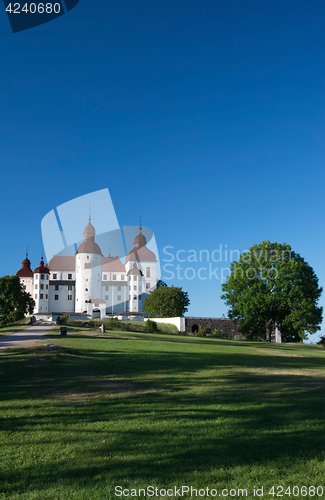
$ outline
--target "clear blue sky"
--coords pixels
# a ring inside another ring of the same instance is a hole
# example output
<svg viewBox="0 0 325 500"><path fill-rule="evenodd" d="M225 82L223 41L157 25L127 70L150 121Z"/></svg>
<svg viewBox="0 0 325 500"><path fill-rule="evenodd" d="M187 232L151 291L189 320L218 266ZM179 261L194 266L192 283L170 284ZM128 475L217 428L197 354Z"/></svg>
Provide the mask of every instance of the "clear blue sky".
<svg viewBox="0 0 325 500"><path fill-rule="evenodd" d="M220 247L242 251L265 239L288 243L313 267L323 287L325 283L324 245L324 169L325 53L324 28L325 6L324 1L276 0L206 0L128 1L80 0L79 4L67 14L52 22L24 32L12 34L4 8L0 9L1 71L1 141L1 252L0 275L15 274L20 267L28 244L32 268L37 267L42 250L41 220L52 208L79 196L108 186L120 225L137 225L141 212L143 224L155 232L162 266L170 259L162 250L170 245L175 256L178 250L214 250ZM189 315L220 316L228 311L221 300L220 280L213 277L206 280L164 280L188 290L191 301ZM208 267L206 260L201 263L177 263L182 267ZM219 268L228 266L223 260ZM212 271L219 265L212 262ZM163 271L162 278L171 276Z"/></svg>

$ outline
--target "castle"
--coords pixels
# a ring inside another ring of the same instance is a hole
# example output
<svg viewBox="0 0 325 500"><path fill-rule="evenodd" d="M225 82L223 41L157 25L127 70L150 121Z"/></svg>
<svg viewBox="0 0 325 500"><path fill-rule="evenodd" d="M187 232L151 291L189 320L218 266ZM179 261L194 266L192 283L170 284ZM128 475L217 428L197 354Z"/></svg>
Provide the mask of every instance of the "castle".
<svg viewBox="0 0 325 500"><path fill-rule="evenodd" d="M59 315L65 313L86 314L92 317L104 318L109 315L141 312L144 299L150 292L156 288L157 280L157 260L155 254L146 247L146 237L141 233L143 227L139 226L139 234L135 237L133 249L128 253L123 264L118 256L103 256L101 249L95 241L96 232L89 215L89 220L83 232L84 240L78 247L74 256L56 255L45 265L42 257L39 267L33 272L27 254L22 263L22 267L16 274L24 288L33 298L35 302L34 314L42 316L49 315Z"/></svg>

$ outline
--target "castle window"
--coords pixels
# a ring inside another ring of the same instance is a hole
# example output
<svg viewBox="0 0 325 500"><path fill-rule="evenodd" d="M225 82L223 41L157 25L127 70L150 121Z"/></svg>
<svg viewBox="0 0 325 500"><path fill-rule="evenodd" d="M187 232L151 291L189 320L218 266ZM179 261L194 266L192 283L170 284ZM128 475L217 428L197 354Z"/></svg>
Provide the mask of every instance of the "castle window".
<svg viewBox="0 0 325 500"><path fill-rule="evenodd" d="M113 275L113 280L116 280L116 275Z"/></svg>
<svg viewBox="0 0 325 500"><path fill-rule="evenodd" d="M146 283L146 289L150 289L150 283Z"/></svg>
<svg viewBox="0 0 325 500"><path fill-rule="evenodd" d="M135 294L134 296L134 300L137 300L137 296Z"/></svg>
<svg viewBox="0 0 325 500"><path fill-rule="evenodd" d="M134 289L136 292L137 289L137 285L134 285Z"/></svg>
<svg viewBox="0 0 325 500"><path fill-rule="evenodd" d="M129 300L131 300L131 295L129 295Z"/></svg>
<svg viewBox="0 0 325 500"><path fill-rule="evenodd" d="M141 300L141 295L139 295L139 300Z"/></svg>
<svg viewBox="0 0 325 500"><path fill-rule="evenodd" d="M110 287L106 286L105 287L105 291L108 291L108 288Z"/></svg>
<svg viewBox="0 0 325 500"><path fill-rule="evenodd" d="M46 294L46 299L48 299L48 294Z"/></svg>
<svg viewBox="0 0 325 500"><path fill-rule="evenodd" d="M121 301L121 295L117 295L119 296L117 297L118 301Z"/></svg>
<svg viewBox="0 0 325 500"><path fill-rule="evenodd" d="M35 285L35 289L38 289L38 285L36 283Z"/></svg>
<svg viewBox="0 0 325 500"><path fill-rule="evenodd" d="M121 291L121 286L118 286L118 291Z"/></svg>
<svg viewBox="0 0 325 500"><path fill-rule="evenodd" d="M87 255L87 259L89 260L89 255Z"/></svg>
<svg viewBox="0 0 325 500"><path fill-rule="evenodd" d="M44 294L40 294L40 299L43 299L44 296L42 295Z"/></svg>
<svg viewBox="0 0 325 500"><path fill-rule="evenodd" d="M37 294L35 294L35 299L37 299Z"/></svg>
<svg viewBox="0 0 325 500"><path fill-rule="evenodd" d="M71 291L72 291L72 285L68 285L68 290Z"/></svg>
<svg viewBox="0 0 325 500"><path fill-rule="evenodd" d="M146 277L149 278L150 278L150 268L146 268Z"/></svg>
<svg viewBox="0 0 325 500"><path fill-rule="evenodd" d="M56 299L54 300L59 300L59 296L57 295L56 294L54 298Z"/></svg>
<svg viewBox="0 0 325 500"><path fill-rule="evenodd" d="M124 280L125 278L125 276L123 275L121 275L121 280Z"/></svg>
<svg viewBox="0 0 325 500"><path fill-rule="evenodd" d="M57 274L53 274L53 278L54 280L57 279Z"/></svg>
<svg viewBox="0 0 325 500"><path fill-rule="evenodd" d="M85 263L84 268L86 269L90 269L90 263Z"/></svg>
<svg viewBox="0 0 325 500"><path fill-rule="evenodd" d="M41 274L41 280L44 280L44 274Z"/></svg>
<svg viewBox="0 0 325 500"><path fill-rule="evenodd" d="M85 291L88 291L88 288L86 288Z"/></svg>
<svg viewBox="0 0 325 500"><path fill-rule="evenodd" d="M107 295L105 295L105 301L108 301L109 300L109 296Z"/></svg>
<svg viewBox="0 0 325 500"><path fill-rule="evenodd" d="M68 274L68 279L71 280L72 278L72 274Z"/></svg>
<svg viewBox="0 0 325 500"><path fill-rule="evenodd" d="M68 300L72 300L72 295L68 295Z"/></svg>
<svg viewBox="0 0 325 500"><path fill-rule="evenodd" d="M46 286L46 290L48 290L48 283Z"/></svg>
<svg viewBox="0 0 325 500"><path fill-rule="evenodd" d="M107 278L107 274L104 274L103 276L103 280L105 280L106 282Z"/></svg>
<svg viewBox="0 0 325 500"><path fill-rule="evenodd" d="M55 285L55 290L58 291L59 289L59 285Z"/></svg>
<svg viewBox="0 0 325 500"><path fill-rule="evenodd" d="M40 286L40 289L44 289L44 285L42 283Z"/></svg>
<svg viewBox="0 0 325 500"><path fill-rule="evenodd" d="M137 281L137 276L134 276L134 281Z"/></svg>

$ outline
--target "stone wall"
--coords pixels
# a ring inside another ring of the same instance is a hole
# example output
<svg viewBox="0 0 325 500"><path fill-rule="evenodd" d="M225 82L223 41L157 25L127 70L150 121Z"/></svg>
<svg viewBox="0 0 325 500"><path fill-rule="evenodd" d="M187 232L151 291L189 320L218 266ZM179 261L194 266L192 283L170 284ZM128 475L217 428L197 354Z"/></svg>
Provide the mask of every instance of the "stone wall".
<svg viewBox="0 0 325 500"><path fill-rule="evenodd" d="M239 325L237 325L231 320L227 318L223 318L185 317L185 331L190 332L198 331L199 326L206 329L206 333L210 333L214 328L223 335L221 336L226 336L227 338L234 337L244 337L244 335L238 331ZM273 326L271 334L271 342L276 342L280 343L282 342L280 330L274 326ZM266 340L264 339L258 338L255 340Z"/></svg>
<svg viewBox="0 0 325 500"><path fill-rule="evenodd" d="M185 317L185 327L186 331L193 332L198 329L199 326L206 329L206 332L209 333L214 329L218 331L227 336L243 336L238 331L238 326L231 320L227 318L221 318Z"/></svg>

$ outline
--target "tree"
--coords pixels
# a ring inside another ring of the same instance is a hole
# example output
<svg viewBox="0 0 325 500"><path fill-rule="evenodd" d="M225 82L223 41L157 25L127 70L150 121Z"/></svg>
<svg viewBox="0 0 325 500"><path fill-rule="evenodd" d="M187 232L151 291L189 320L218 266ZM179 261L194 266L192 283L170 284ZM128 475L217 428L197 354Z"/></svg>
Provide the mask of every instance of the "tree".
<svg viewBox="0 0 325 500"><path fill-rule="evenodd" d="M188 309L190 302L188 295L188 293L183 291L182 288L174 287L160 286L160 287L151 292L144 300L142 310L151 317L176 317L183 316Z"/></svg>
<svg viewBox="0 0 325 500"><path fill-rule="evenodd" d="M318 279L311 266L298 254L293 251L289 245L264 241L250 248L249 251L239 256L239 261L231 263L230 274L222 287L224 293L221 298L225 300L226 305L230 306L229 318L240 323L239 329L249 337L258 336L271 339L271 332L275 325L279 327L284 341L299 341L306 338L308 333L312 334L319 330L322 319L322 307L316 307L323 289L318 287Z"/></svg>
<svg viewBox="0 0 325 500"><path fill-rule="evenodd" d="M31 296L22 287L19 277L15 276L5 276L0 279L0 324L4 325L5 324L23 319L25 315L32 314L35 306L35 303Z"/></svg>

